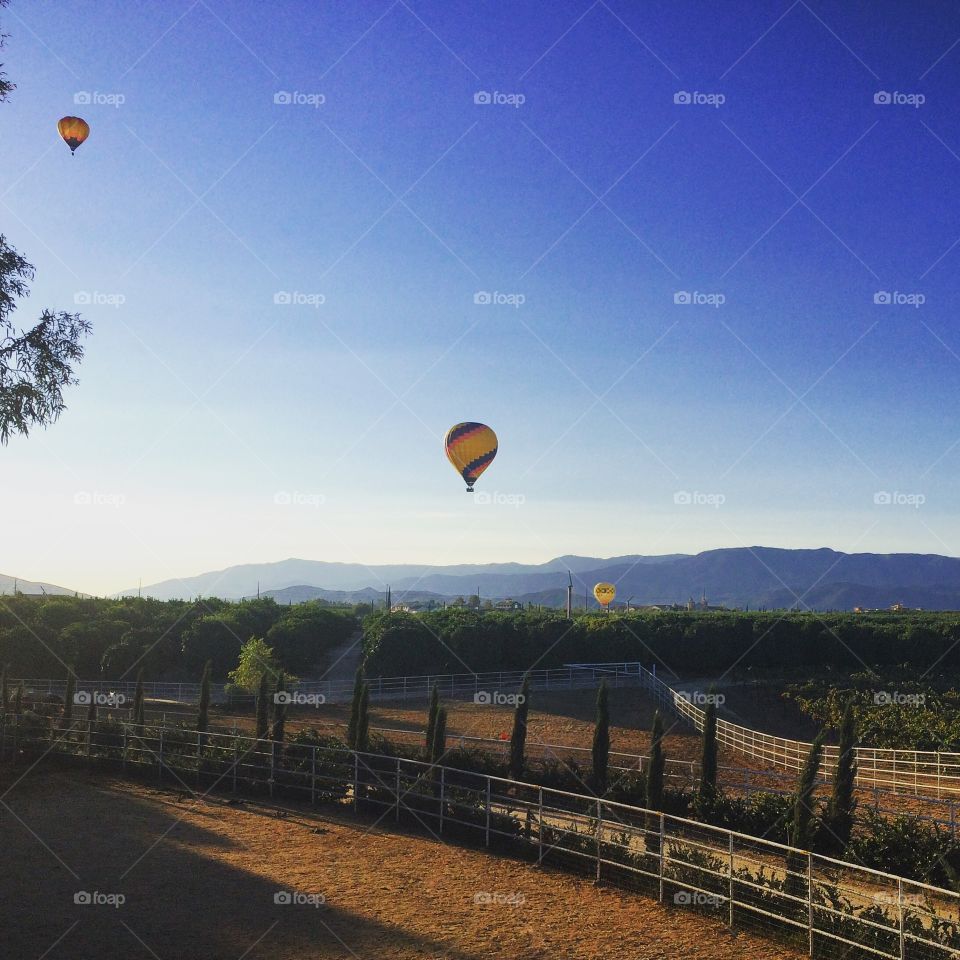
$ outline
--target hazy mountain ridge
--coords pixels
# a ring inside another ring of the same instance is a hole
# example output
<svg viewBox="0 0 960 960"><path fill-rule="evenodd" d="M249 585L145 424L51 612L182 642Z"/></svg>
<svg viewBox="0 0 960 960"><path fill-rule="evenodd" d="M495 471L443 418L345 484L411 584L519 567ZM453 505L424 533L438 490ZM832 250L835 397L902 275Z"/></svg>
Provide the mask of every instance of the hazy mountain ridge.
<svg viewBox="0 0 960 960"><path fill-rule="evenodd" d="M602 559L576 556L557 557L543 564L502 563L437 566L418 564L371 565L291 559L269 564L248 564L144 587L143 594L163 599L211 594L233 599L255 595L258 581L261 595L273 595L281 602L299 602L316 597L352 602L382 598L389 583L395 601L466 597L479 591L484 599L509 598L559 607L565 600L568 570L573 574L576 601L581 603L596 582L606 580L617 584L617 601L631 600L633 604L682 603L705 593L710 605L780 608L798 604L816 609L851 609L855 606L885 607L897 602L929 609L960 609L960 559L933 554L847 554L829 549L794 549L750 547L710 550L694 555L643 556L632 555Z"/></svg>

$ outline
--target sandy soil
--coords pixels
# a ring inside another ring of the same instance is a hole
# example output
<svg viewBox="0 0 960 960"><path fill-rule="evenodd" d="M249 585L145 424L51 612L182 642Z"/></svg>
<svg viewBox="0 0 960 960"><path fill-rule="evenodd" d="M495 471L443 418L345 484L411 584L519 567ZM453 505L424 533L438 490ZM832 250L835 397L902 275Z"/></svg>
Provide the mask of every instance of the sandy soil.
<svg viewBox="0 0 960 960"><path fill-rule="evenodd" d="M528 865L362 824L339 812L291 811L283 820L258 805L227 806L223 800L183 799L139 785L37 768L16 784L9 770L0 775L4 869L0 871L0 925L4 957L148 960L202 957L206 960L337 958L450 958L456 960L556 958L622 960L641 958L789 958L801 954L743 933L731 934L720 922L660 906L656 902ZM73 903L77 891L126 897L123 905ZM279 891L325 898L322 905L274 903ZM490 894L497 903L475 903L476 894Z"/></svg>

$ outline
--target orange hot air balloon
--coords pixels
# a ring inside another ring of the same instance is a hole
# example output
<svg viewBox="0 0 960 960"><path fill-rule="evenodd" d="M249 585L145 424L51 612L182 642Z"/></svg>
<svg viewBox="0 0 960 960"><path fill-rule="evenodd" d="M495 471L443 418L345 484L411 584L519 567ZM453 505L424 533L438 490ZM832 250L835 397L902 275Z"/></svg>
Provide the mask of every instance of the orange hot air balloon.
<svg viewBox="0 0 960 960"><path fill-rule="evenodd" d="M595 585L593 592L596 599L603 608L607 608L610 603L614 600L616 593L616 589L614 585L606 582L600 582Z"/></svg>
<svg viewBox="0 0 960 960"><path fill-rule="evenodd" d="M70 148L72 154L88 138L90 128L86 121L78 117L68 116L60 119L57 124L58 130L62 138Z"/></svg>
<svg viewBox="0 0 960 960"><path fill-rule="evenodd" d="M448 459L467 484L467 492L473 492L475 482L497 455L498 441L493 429L483 424L474 422L464 422L451 427L445 438L445 450Z"/></svg>

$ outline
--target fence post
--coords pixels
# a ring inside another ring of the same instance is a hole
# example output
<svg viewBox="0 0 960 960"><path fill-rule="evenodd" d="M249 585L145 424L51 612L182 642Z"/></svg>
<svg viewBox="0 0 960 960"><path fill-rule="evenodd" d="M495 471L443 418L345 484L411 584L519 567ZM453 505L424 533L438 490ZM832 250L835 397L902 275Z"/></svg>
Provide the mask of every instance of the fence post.
<svg viewBox="0 0 960 960"><path fill-rule="evenodd" d="M903 895L903 880L898 878L898 908L900 959L904 960L905 954L905 942L904 913L903 908L904 904Z"/></svg>
<svg viewBox="0 0 960 960"><path fill-rule="evenodd" d="M354 810L356 813L359 809L358 799L359 777L359 754L354 750L354 773L353 796Z"/></svg>
<svg viewBox="0 0 960 960"><path fill-rule="evenodd" d="M122 763L122 768L125 772L127 764L128 742L128 729L125 723L122 728L123 734Z"/></svg>
<svg viewBox="0 0 960 960"><path fill-rule="evenodd" d="M163 754L163 743L164 727L161 725L159 740L158 763L158 784L162 782Z"/></svg>
<svg viewBox="0 0 960 960"><path fill-rule="evenodd" d="M202 742L203 735L201 731L197 731L197 744L196 759L197 767L196 780L198 788L201 786Z"/></svg>
<svg viewBox="0 0 960 960"><path fill-rule="evenodd" d="M601 851L602 829L602 800L598 798L596 804L597 821L595 842L596 844L596 879L598 883L601 875Z"/></svg>
<svg viewBox="0 0 960 960"><path fill-rule="evenodd" d="M315 806L316 800L316 747L315 744L312 748L311 761L311 804Z"/></svg>
<svg viewBox="0 0 960 960"><path fill-rule="evenodd" d="M269 781L269 796L272 798L274 794L274 781L275 759L275 743L271 739L270 744L270 758Z"/></svg>
<svg viewBox="0 0 960 960"><path fill-rule="evenodd" d="M538 865L542 864L543 854L543 789L541 785L538 789Z"/></svg>
<svg viewBox="0 0 960 960"><path fill-rule="evenodd" d="M401 782L400 773L400 763L401 763L399 755L396 760L396 778L395 782L396 790L396 812L395 819L399 824L400 818L400 786Z"/></svg>
<svg viewBox="0 0 960 960"><path fill-rule="evenodd" d="M729 907L729 924L732 929L734 925L734 842L732 831L729 836L729 859L728 863L729 881L729 891L728 895Z"/></svg>
<svg viewBox="0 0 960 960"><path fill-rule="evenodd" d="M812 853L808 852L807 856L808 862L807 866L808 894L808 951L810 956L813 957L814 947L814 924L812 894Z"/></svg>
<svg viewBox="0 0 960 960"><path fill-rule="evenodd" d="M440 767L440 797L439 820L439 833L443 833L445 796L445 767Z"/></svg>
<svg viewBox="0 0 960 960"><path fill-rule="evenodd" d="M658 896L659 902L663 903L664 893L664 837L665 833L664 824L664 814L661 812L659 816L659 864L658 868L659 882L659 892Z"/></svg>
<svg viewBox="0 0 960 960"><path fill-rule="evenodd" d="M491 779L487 775L486 780L485 822L485 846L489 848L490 844L491 816Z"/></svg>
<svg viewBox="0 0 960 960"><path fill-rule="evenodd" d="M232 789L234 793L236 793L237 787L237 771L239 759L239 745L235 735L233 750L234 758L232 776Z"/></svg>

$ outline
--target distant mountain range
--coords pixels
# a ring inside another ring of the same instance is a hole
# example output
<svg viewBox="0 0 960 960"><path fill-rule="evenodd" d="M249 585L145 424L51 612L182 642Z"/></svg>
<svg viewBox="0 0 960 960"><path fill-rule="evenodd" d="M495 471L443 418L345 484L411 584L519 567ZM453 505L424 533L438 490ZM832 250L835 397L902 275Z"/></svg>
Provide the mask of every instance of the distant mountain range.
<svg viewBox="0 0 960 960"><path fill-rule="evenodd" d="M568 571L574 577L575 597L580 603L596 582L604 580L617 584L617 602L630 600L634 605L680 603L706 595L709 604L754 609L792 607L841 610L862 607L886 607L896 603L928 609L960 609L960 559L930 554L846 554L826 548L809 550L752 547L710 550L694 555L633 555L609 558L563 556L538 565L513 563L441 566L401 564L369 565L291 559L273 563L243 565L143 587L142 594L163 599L214 595L229 599L267 594L284 603L318 598L352 602L381 599L389 583L395 601L452 599L477 593L492 600L506 598L560 607L565 600Z"/></svg>
<svg viewBox="0 0 960 960"><path fill-rule="evenodd" d="M3 574L0 574L0 595L6 594L11 595L15 592L27 594L73 595L76 591L56 585L44 582L32 581Z"/></svg>

